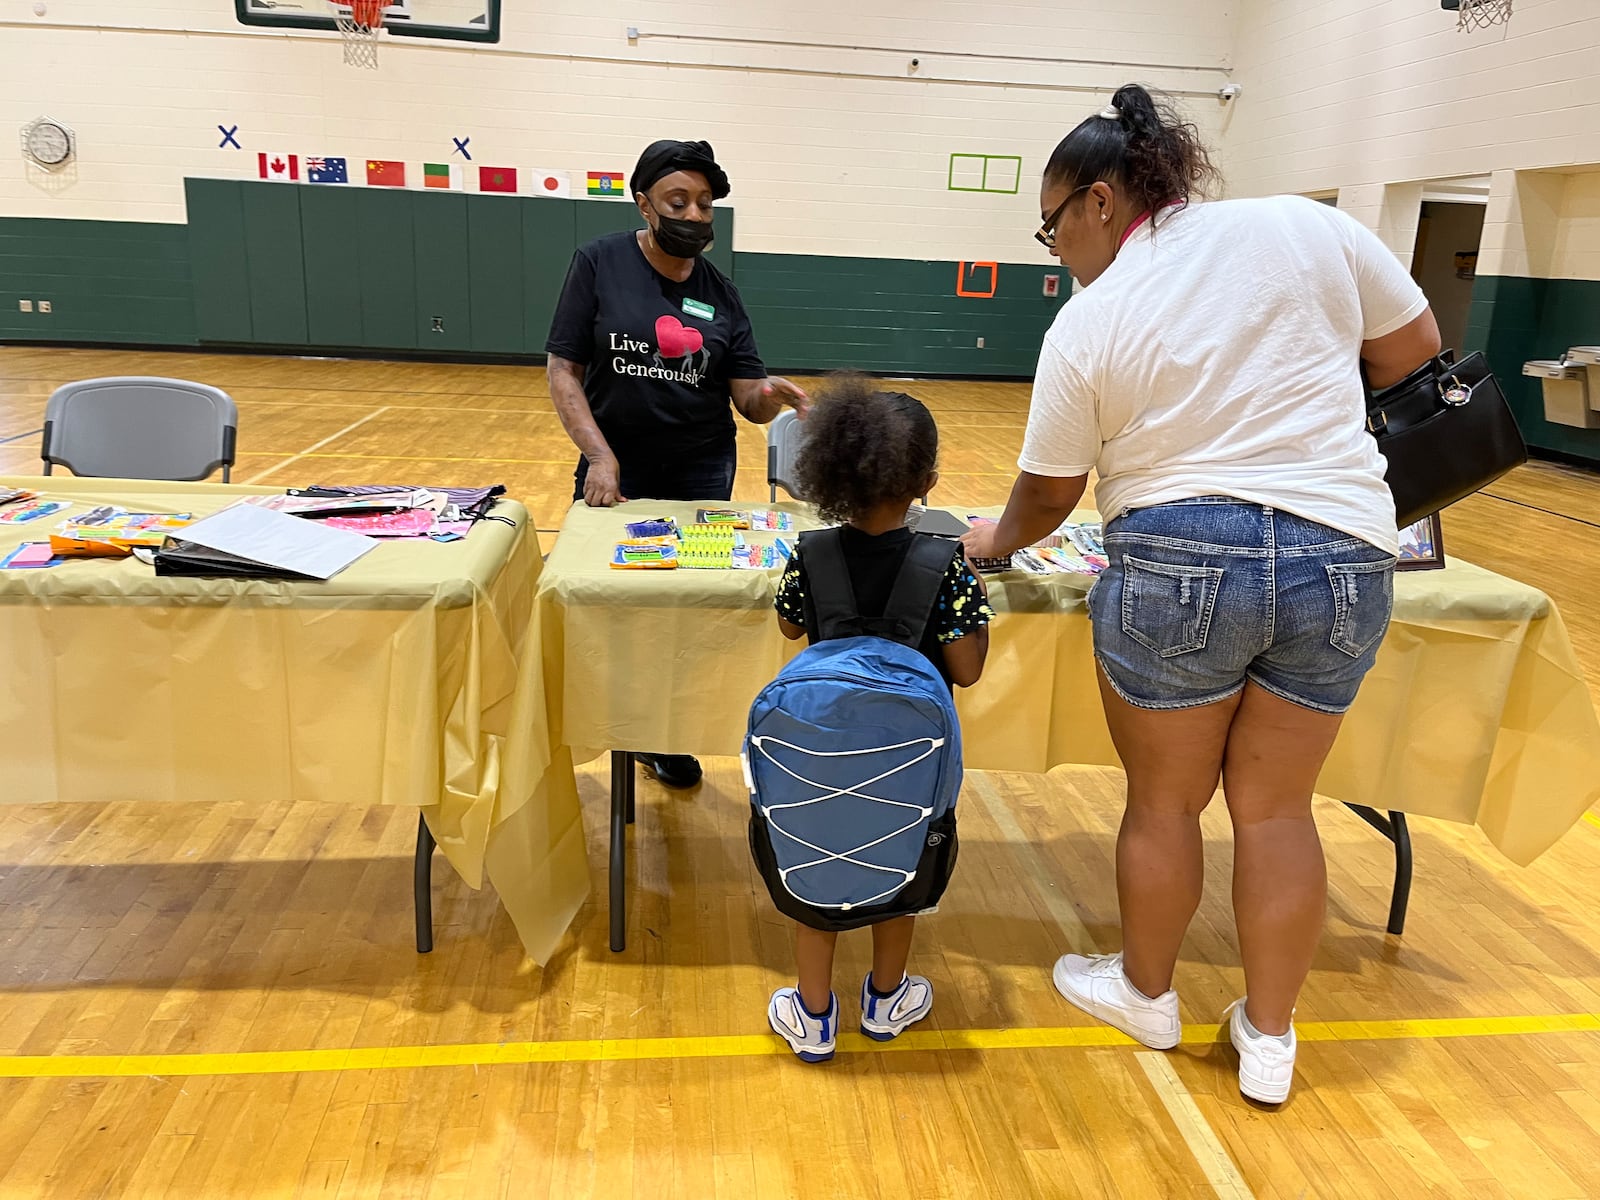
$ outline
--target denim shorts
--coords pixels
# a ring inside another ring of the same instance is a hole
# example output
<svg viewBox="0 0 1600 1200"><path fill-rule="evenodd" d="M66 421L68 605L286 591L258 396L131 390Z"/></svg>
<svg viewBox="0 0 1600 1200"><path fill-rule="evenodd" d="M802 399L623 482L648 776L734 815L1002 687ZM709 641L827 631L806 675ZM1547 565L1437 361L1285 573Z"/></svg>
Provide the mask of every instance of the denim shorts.
<svg viewBox="0 0 1600 1200"><path fill-rule="evenodd" d="M1345 713L1374 661L1392 614L1394 557L1364 540L1300 517L1225 497L1208 497L1131 510L1108 523L1104 539L1110 564L1088 596L1096 656L1112 686L1128 703L1144 709L1169 710L1201 706L1234 696L1248 681L1311 711Z"/></svg>

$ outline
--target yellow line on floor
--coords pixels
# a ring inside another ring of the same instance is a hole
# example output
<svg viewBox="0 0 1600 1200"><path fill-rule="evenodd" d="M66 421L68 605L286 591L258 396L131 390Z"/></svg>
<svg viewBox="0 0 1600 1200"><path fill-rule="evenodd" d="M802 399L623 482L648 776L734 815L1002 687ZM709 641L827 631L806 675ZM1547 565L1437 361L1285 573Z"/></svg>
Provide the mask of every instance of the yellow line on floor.
<svg viewBox="0 0 1600 1200"><path fill-rule="evenodd" d="M0 1056L0 1078L38 1078L241 1075L456 1066L786 1056L790 1051L772 1034L608 1039L189 1054ZM1296 1023L1296 1032L1301 1042L1346 1042L1600 1032L1600 1012L1527 1016ZM854 1033L841 1035L837 1046L841 1054L1066 1049L1133 1046L1137 1044L1108 1026L1077 1026L1022 1029L912 1030L885 1044ZM1182 1042L1186 1045L1209 1045L1220 1039L1219 1025L1189 1025Z"/></svg>
<svg viewBox="0 0 1600 1200"><path fill-rule="evenodd" d="M1600 818L1591 812L1585 812L1583 815L1585 821L1600 829Z"/></svg>

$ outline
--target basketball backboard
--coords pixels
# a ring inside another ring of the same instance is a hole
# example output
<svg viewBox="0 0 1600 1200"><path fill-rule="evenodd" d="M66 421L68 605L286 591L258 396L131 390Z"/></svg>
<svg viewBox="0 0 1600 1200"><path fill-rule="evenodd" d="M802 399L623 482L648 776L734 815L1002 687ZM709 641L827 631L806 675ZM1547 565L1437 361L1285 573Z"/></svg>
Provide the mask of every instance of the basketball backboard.
<svg viewBox="0 0 1600 1200"><path fill-rule="evenodd" d="M501 0L387 0L384 8L383 29L392 35L487 43L499 42ZM247 25L276 28L335 29L335 5L328 0L234 0L238 21Z"/></svg>

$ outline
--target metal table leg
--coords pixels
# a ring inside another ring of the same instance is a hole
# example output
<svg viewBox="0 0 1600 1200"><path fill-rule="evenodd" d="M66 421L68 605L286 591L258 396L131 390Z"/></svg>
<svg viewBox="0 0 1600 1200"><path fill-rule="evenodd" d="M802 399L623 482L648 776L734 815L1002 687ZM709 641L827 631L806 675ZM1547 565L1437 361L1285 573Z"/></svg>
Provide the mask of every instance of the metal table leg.
<svg viewBox="0 0 1600 1200"><path fill-rule="evenodd" d="M1407 915L1413 871L1413 851L1405 814L1391 810L1386 816L1369 807L1347 804L1348 808L1391 841L1395 851L1395 873L1387 931L1397 936L1404 932Z"/></svg>
<svg viewBox="0 0 1600 1200"><path fill-rule="evenodd" d="M611 800L609 878L610 947L613 952L620 952L626 947L626 828L634 819L634 764L631 752L613 751L611 755Z"/></svg>
<svg viewBox="0 0 1600 1200"><path fill-rule="evenodd" d="M419 954L432 952L433 944L431 892L431 862L436 843L423 816L420 812L414 862L414 900L416 947Z"/></svg>

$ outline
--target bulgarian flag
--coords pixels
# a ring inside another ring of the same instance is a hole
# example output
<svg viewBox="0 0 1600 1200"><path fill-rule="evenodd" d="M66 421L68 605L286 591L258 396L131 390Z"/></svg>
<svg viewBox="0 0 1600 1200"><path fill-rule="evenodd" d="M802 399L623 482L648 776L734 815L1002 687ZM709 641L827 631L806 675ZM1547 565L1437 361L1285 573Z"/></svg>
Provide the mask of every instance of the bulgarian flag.
<svg viewBox="0 0 1600 1200"><path fill-rule="evenodd" d="M624 178L621 172L588 172L587 177L587 193L591 196L614 198L622 198L624 194Z"/></svg>
<svg viewBox="0 0 1600 1200"><path fill-rule="evenodd" d="M451 190L462 190L464 185L461 168L455 165L428 163L423 163L423 181L426 188L435 188Z"/></svg>

